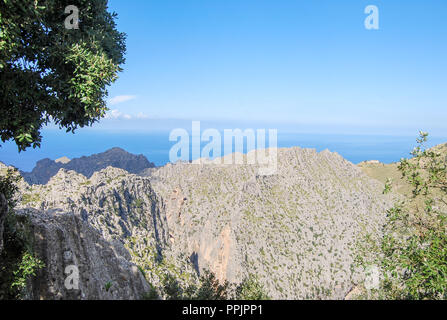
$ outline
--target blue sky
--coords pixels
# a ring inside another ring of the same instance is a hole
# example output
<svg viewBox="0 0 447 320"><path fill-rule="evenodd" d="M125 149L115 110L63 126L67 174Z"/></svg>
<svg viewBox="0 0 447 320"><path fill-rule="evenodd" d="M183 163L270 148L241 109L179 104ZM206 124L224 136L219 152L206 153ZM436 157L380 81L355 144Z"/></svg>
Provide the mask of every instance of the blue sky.
<svg viewBox="0 0 447 320"><path fill-rule="evenodd" d="M109 0L110 9L118 14L118 28L127 34L127 61L118 81L109 88L109 106L112 111L98 124L77 131L76 135L54 130L53 126L43 131L43 148L20 153L12 141L0 147L0 161L30 171L37 160L47 157L54 159L63 156L72 158L104 151L109 147L118 146L135 153L143 153L152 161L163 164L170 148L169 131L176 128L190 129L192 120L202 120L202 128L233 129L237 128L278 129L281 147L298 146L337 151L352 162L370 159L392 162L409 155L419 130L430 131L432 145L447 141L447 1L443 0L293 0ZM379 30L365 30L364 21L367 16L364 11L369 4L379 8Z"/></svg>
<svg viewBox="0 0 447 320"><path fill-rule="evenodd" d="M182 119L258 123L275 126L282 125L308 131L312 128L319 132L416 134L417 130L422 129L440 135L446 135L447 97L447 2L443 0L410 1L314 0L301 1L275 0L110 0L109 8L119 14L118 27L128 35L127 61L120 78L109 90L111 100L109 104L114 113L97 128L142 128L161 119ZM375 5L379 8L380 30L366 30L364 25L366 5Z"/></svg>

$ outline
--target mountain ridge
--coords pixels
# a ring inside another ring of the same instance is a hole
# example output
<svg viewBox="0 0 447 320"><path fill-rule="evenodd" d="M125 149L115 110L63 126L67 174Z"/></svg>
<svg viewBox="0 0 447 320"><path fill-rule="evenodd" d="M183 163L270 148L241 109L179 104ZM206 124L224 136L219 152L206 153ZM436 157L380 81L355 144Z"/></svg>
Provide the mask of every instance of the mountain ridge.
<svg viewBox="0 0 447 320"><path fill-rule="evenodd" d="M19 210L25 214L30 210L38 210L47 218L55 211L66 214L74 214L85 224L96 230L108 242L119 242L131 254L129 262L138 266L144 273L147 281L158 290L162 290L163 279L170 273L182 284L196 283L199 276L208 269L220 280L238 283L247 275L255 274L273 299L342 299L365 274L354 267L355 244L365 232L380 233L380 229L386 218L386 211L393 203L393 195L382 195L383 184L368 177L357 167L339 155L329 151L317 152L312 149L290 148L278 150L278 169L274 176L258 176L258 167L254 165L222 166L188 163L169 164L160 168L153 168L149 176L141 176L110 166L92 174L91 178L62 168L44 185L31 185L24 181L20 184ZM89 264L88 252L80 251L75 246L70 249L77 260ZM69 297L63 286L59 284L56 296ZM36 252L63 252L55 248L40 248Z"/></svg>
<svg viewBox="0 0 447 320"><path fill-rule="evenodd" d="M21 174L26 181L31 184L36 184L45 185L50 179L50 178L57 174L60 169L72 170L81 174L89 178L96 172L106 168L110 166L124 169L130 173L139 173L147 169L155 167L154 163L148 161L148 160L143 154L135 155L130 153L119 147L114 147L104 152L88 156L84 156L70 160L66 157L63 157L53 161L53 160L46 158L38 161L34 169L30 172L25 172L21 171Z"/></svg>

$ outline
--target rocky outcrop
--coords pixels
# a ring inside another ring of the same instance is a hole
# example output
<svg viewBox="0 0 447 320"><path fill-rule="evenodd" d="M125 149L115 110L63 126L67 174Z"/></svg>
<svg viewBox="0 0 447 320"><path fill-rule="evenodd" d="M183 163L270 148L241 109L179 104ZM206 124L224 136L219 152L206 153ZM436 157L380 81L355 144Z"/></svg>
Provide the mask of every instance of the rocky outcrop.
<svg viewBox="0 0 447 320"><path fill-rule="evenodd" d="M106 241L99 232L92 227L78 215L55 210L45 212L28 209L22 210L17 214L26 216L29 221L29 232L32 236L33 250L36 256L43 261L45 265L32 280L27 290L26 299L62 300L105 300L142 299L143 295L149 291L149 285L135 264L130 263L131 256L119 241Z"/></svg>
<svg viewBox="0 0 447 320"><path fill-rule="evenodd" d="M48 159L44 159L37 162L36 166L30 173L22 172L21 173L25 180L30 184L45 184L62 169L71 170L81 174L89 178L96 172L111 166L112 167L124 169L130 173L139 173L147 169L156 167L153 163L149 162L145 156L141 155L134 155L119 148L113 148L103 153L95 154L91 156L78 158L71 160L65 157L63 157L55 161Z"/></svg>
<svg viewBox="0 0 447 320"><path fill-rule="evenodd" d="M60 163L67 164L71 161L70 159L64 156L65 157L62 157L58 159L55 160L56 163Z"/></svg>

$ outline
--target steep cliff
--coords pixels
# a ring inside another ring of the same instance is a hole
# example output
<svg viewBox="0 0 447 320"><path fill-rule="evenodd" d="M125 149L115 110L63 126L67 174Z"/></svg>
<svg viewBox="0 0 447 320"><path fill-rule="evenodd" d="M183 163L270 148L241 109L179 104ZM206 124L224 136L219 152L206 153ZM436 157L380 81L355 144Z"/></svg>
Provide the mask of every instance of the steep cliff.
<svg viewBox="0 0 447 320"><path fill-rule="evenodd" d="M29 283L24 298L37 300L109 300L142 299L145 293L150 290L149 285L135 264L130 263L130 254L119 241L106 241L97 230L92 227L78 215L54 210L44 212L36 210L21 210L18 214L25 216L28 220L28 231L32 236L31 240L34 253L45 265Z"/></svg>

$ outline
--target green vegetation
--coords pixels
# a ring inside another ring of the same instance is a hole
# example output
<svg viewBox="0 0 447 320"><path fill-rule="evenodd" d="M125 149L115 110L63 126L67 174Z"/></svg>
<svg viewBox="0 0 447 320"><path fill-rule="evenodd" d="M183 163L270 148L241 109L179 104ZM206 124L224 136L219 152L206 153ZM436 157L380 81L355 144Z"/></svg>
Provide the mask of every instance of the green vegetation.
<svg viewBox="0 0 447 320"><path fill-rule="evenodd" d="M447 154L441 146L430 149L425 148L428 137L427 133L421 132L417 141L418 145L412 153L413 159L403 159L398 165L398 169L406 181L412 188L405 201L398 204L388 212L388 222L384 228L383 238L377 244L369 237L365 242L366 249L377 254L378 258L374 259L369 263L379 266L384 275L379 288L370 294L374 297L384 299L447 299L447 201Z"/></svg>
<svg viewBox="0 0 447 320"><path fill-rule="evenodd" d="M250 275L238 286L236 295L237 299L242 300L269 300L269 298L265 292L264 288L256 276Z"/></svg>
<svg viewBox="0 0 447 320"><path fill-rule="evenodd" d="M105 99L107 95L106 87L115 81L124 61L125 43L125 35L117 31L115 22L116 14L107 11L107 0L77 0L67 4L76 5L79 10L79 29L67 29L64 22L70 14L65 14L65 3L57 0L34 0L18 1L2 0L0 4L0 93L0 137L3 142L14 140L21 152L30 146L39 148L41 140L40 129L51 121L70 132L74 132L77 128L91 125L104 116L107 109Z"/></svg>
<svg viewBox="0 0 447 320"><path fill-rule="evenodd" d="M22 197L22 204L25 205L36 202L39 202L41 200L39 194L33 193L35 194L23 194Z"/></svg>
<svg viewBox="0 0 447 320"><path fill-rule="evenodd" d="M111 281L109 281L105 284L104 289L107 291L105 292L109 292L112 286L113 286L113 282Z"/></svg>
<svg viewBox="0 0 447 320"><path fill-rule="evenodd" d="M145 293L143 296L143 300L160 300L160 297L158 293L156 288L150 283L149 282L150 287L150 291Z"/></svg>
<svg viewBox="0 0 447 320"><path fill-rule="evenodd" d="M259 282L256 276L251 275L242 281L239 285L231 284L227 281L222 283L216 278L214 274L209 271L205 271L199 280L199 286L191 285L186 288L181 288L175 278L171 277L167 278L164 284L163 289L169 300L231 300L235 299L240 300L269 300L269 298L266 294L263 287Z"/></svg>
<svg viewBox="0 0 447 320"><path fill-rule="evenodd" d="M136 199L135 202L135 204L134 204L136 208L142 208L144 204L144 200L142 199Z"/></svg>
<svg viewBox="0 0 447 320"><path fill-rule="evenodd" d="M194 287L188 288L189 298L195 300L224 300L231 299L230 285L228 281L223 282L225 283L220 283L213 273L206 271L200 278L200 284L198 288Z"/></svg>
<svg viewBox="0 0 447 320"><path fill-rule="evenodd" d="M9 169L5 169L4 172L0 172L0 194L4 195L8 203L8 208L14 208L16 204L16 200L15 200L14 196L18 190L17 183L22 179L20 175L17 170Z"/></svg>
<svg viewBox="0 0 447 320"><path fill-rule="evenodd" d="M383 193L383 194L387 194L391 192L392 190L392 186L393 182L391 178L388 178L386 182L385 183L385 187Z"/></svg>
<svg viewBox="0 0 447 320"><path fill-rule="evenodd" d="M20 299L24 297L27 282L31 277L36 276L36 272L44 266L43 262L33 253L31 235L29 232L29 222L26 216L16 215L13 210L16 204L15 195L17 188L17 183L21 178L15 170L8 170L0 175L0 193L4 195L8 201L9 212L5 220L3 237L4 243L4 247L0 255L0 279L2 280L0 284L0 299Z"/></svg>
<svg viewBox="0 0 447 320"><path fill-rule="evenodd" d="M161 299L174 300L230 300L234 299L255 300L268 300L263 287L255 276L250 276L245 279L239 285L226 282L221 283L212 272L206 271L197 279L192 270L188 271L184 268L181 270L165 258L160 256L155 247L151 246L145 239L140 239L131 237L125 240L127 242L125 246L131 254L132 260L151 285L151 290L144 295L142 299L149 300L157 300ZM157 283L156 287L153 283Z"/></svg>
<svg viewBox="0 0 447 320"><path fill-rule="evenodd" d="M25 289L27 280L32 276L36 276L36 271L44 267L45 266L43 262L32 254L27 251L22 255L21 261L19 262L15 271L13 271L14 279L13 283L11 285L11 289L17 289L21 291Z"/></svg>

